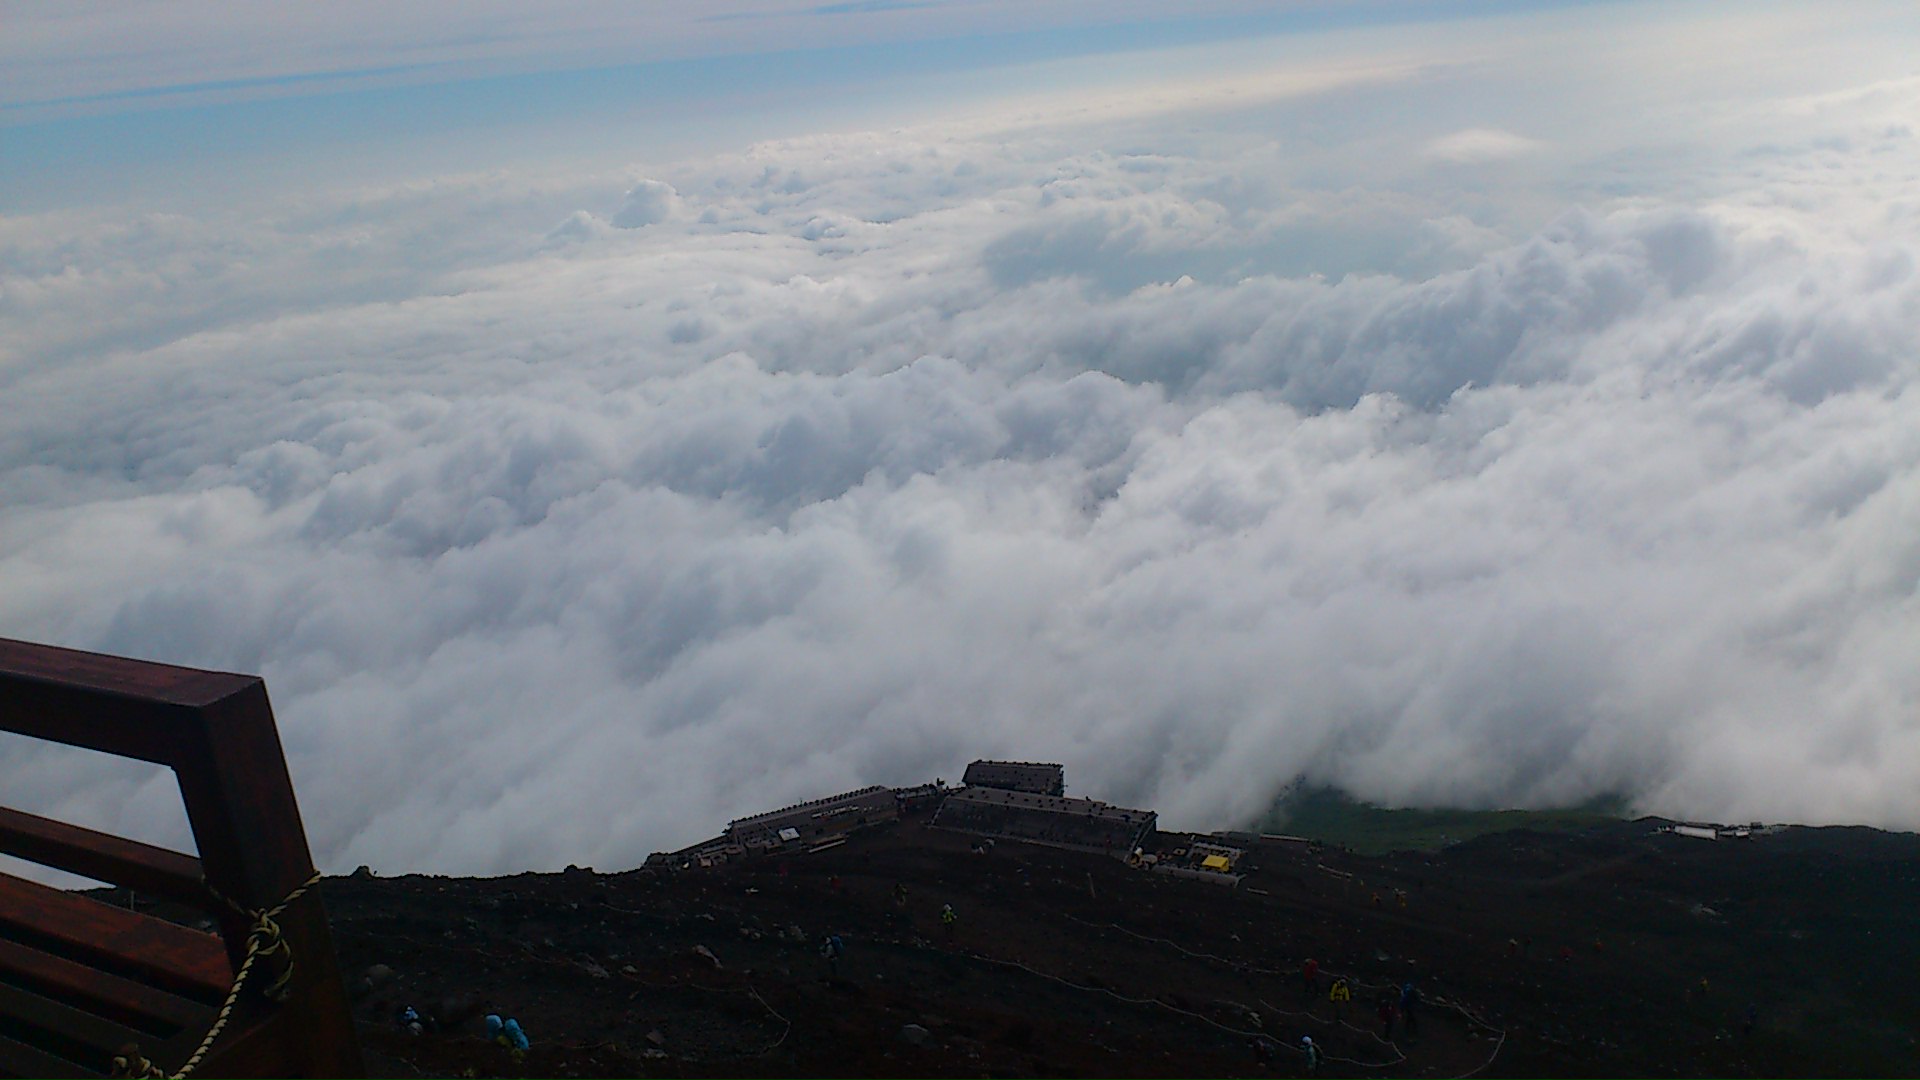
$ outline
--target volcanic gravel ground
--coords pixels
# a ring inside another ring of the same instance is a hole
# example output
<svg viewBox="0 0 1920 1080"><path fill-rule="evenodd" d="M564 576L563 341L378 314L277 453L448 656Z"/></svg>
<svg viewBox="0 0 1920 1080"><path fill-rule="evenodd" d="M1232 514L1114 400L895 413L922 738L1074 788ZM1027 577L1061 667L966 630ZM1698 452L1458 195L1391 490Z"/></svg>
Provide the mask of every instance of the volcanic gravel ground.
<svg viewBox="0 0 1920 1080"><path fill-rule="evenodd" d="M1249 849L1238 889L1137 871L1111 858L1007 841L978 856L970 839L909 820L859 834L832 851L672 872L530 874L493 879L353 877L323 885L372 1071L381 1076L1023 1076L1306 1075L1303 1034L1324 1047L1323 1076L1920 1075L1920 836L1855 829L1798 829L1737 843L1655 835L1652 820L1569 834L1503 833L1433 852L1371 858L1268 841ZM1375 1000L1409 979L1422 991L1417 1036L1399 1025L1383 1040ZM480 1038L479 1013L488 1006L520 1020L535 1044L522 1061ZM402 1003L444 1018L443 1030L412 1037L391 1024ZM1355 979L1355 1000L1341 1012L1325 996L1332 973ZM841 934L847 954L832 973L818 946L826 933ZM1252 1044L1262 1033L1281 1045L1270 1065L1257 1063ZM1321 963L1319 987L1309 995L1298 972L1309 956ZM960 914L950 941L938 922L944 902Z"/></svg>

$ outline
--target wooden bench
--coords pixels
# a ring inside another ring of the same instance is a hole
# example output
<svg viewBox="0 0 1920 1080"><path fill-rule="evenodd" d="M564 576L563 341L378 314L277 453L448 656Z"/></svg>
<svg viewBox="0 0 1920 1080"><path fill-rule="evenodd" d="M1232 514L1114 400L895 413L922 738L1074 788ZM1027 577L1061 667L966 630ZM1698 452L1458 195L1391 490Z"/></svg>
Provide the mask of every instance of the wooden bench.
<svg viewBox="0 0 1920 1080"><path fill-rule="evenodd" d="M131 890L144 898L206 913L215 933L0 873L0 1073L24 1076L106 1076L127 1044L168 1075L180 1070L204 1040L247 957L255 913L270 911L315 875L263 681L256 677L210 672L0 639L0 730L167 766L175 772L199 857L0 807L0 852ZM258 957L222 1031L192 1072L196 1076L359 1076L365 1074L320 898L307 890L274 918L291 957L291 970L277 999L266 992L287 969L282 953Z"/></svg>

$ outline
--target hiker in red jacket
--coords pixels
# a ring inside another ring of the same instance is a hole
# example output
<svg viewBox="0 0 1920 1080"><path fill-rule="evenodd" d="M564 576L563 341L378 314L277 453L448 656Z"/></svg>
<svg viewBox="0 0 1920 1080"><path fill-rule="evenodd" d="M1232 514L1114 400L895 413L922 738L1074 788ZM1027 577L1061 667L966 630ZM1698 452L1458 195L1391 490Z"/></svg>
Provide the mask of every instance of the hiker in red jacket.
<svg viewBox="0 0 1920 1080"><path fill-rule="evenodd" d="M1303 991L1310 996L1316 991L1319 966L1316 959L1310 958L1305 961L1302 972Z"/></svg>
<svg viewBox="0 0 1920 1080"><path fill-rule="evenodd" d="M1390 997L1383 996L1378 1003L1377 1014L1382 1023L1382 1039L1390 1041L1392 1037L1392 1029L1397 1016L1397 1009Z"/></svg>

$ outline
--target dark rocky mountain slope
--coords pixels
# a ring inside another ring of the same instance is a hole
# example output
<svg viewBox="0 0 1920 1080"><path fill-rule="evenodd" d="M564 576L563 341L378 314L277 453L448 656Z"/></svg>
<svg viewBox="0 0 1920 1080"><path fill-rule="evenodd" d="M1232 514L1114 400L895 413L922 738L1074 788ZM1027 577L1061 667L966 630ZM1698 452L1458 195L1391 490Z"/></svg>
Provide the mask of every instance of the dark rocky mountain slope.
<svg viewBox="0 0 1920 1080"><path fill-rule="evenodd" d="M1656 834L1657 821L1622 822L1569 833L1501 832L1435 852L1366 857L1279 840L1252 844L1237 888L1144 872L1099 855L1007 842L976 855L970 839L909 819L862 832L830 851L702 869L526 875L491 879L353 876L323 885L345 971L351 973L370 1068L386 1076L1304 1076L1303 1035L1324 1047L1323 1076L1920 1075L1920 836L1855 829L1796 829L1734 842ZM481 1039L477 1010L484 1001L521 1021L534 1043L522 1060ZM1417 1029L1381 1038L1376 1000L1408 980L1418 988ZM391 1022L403 1003L444 1018L443 1030L410 1036ZM1356 991L1343 1010L1326 998L1330 977L1348 975ZM826 933L843 937L845 956L831 972L819 946ZM1310 957L1322 973L1310 995L1299 974ZM1267 1064L1255 1058L1260 1035L1279 1045ZM949 902L959 916L950 939L938 916ZM1188 838L1159 834L1159 847L1180 848Z"/></svg>

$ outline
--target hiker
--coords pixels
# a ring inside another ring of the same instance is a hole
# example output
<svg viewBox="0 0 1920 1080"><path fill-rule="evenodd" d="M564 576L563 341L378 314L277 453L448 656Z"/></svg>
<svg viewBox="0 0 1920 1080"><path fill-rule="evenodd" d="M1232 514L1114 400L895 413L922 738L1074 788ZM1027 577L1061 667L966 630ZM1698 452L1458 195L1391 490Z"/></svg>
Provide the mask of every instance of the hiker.
<svg viewBox="0 0 1920 1080"><path fill-rule="evenodd" d="M1381 1037L1383 1041L1391 1041L1394 1022L1397 1016L1397 1010L1391 998L1383 995L1379 1000L1377 1008L1377 1015L1382 1024L1382 1032Z"/></svg>
<svg viewBox="0 0 1920 1080"><path fill-rule="evenodd" d="M1564 962L1570 963L1574 955L1573 948L1569 945L1562 945L1560 952L1560 959Z"/></svg>
<svg viewBox="0 0 1920 1080"><path fill-rule="evenodd" d="M952 941L955 934L957 919L957 914L950 903L943 905L940 917L944 935L948 941Z"/></svg>
<svg viewBox="0 0 1920 1080"><path fill-rule="evenodd" d="M894 887L892 893L894 902L897 907L903 908L907 906L908 898L908 889L904 882L897 882Z"/></svg>
<svg viewBox="0 0 1920 1080"><path fill-rule="evenodd" d="M1322 1062L1322 1053L1320 1049L1314 1042L1310 1036L1303 1036L1301 1042L1306 1058L1307 1070L1310 1075L1317 1074Z"/></svg>
<svg viewBox="0 0 1920 1080"><path fill-rule="evenodd" d="M1403 1020L1404 1030L1409 1037L1417 1037L1417 1007L1420 1002L1420 993L1410 980L1403 984L1400 993L1400 1010Z"/></svg>
<svg viewBox="0 0 1920 1080"><path fill-rule="evenodd" d="M1319 965L1316 959L1310 958L1305 961L1302 971L1303 992L1309 995L1313 994L1317 987L1317 977Z"/></svg>
<svg viewBox="0 0 1920 1080"><path fill-rule="evenodd" d="M842 885L840 877L836 874L830 876L828 885L831 891L837 894L842 891Z"/></svg>
<svg viewBox="0 0 1920 1080"><path fill-rule="evenodd" d="M1259 1035L1254 1038L1251 1043L1255 1061L1257 1065L1266 1066L1273 1064L1279 1044L1267 1036Z"/></svg>
<svg viewBox="0 0 1920 1080"><path fill-rule="evenodd" d="M488 1040L511 1050L518 1060L530 1046L530 1042L516 1019L512 1018L503 1019L499 1014L487 1014L484 1022Z"/></svg>
<svg viewBox="0 0 1920 1080"><path fill-rule="evenodd" d="M1509 959L1515 958L1519 955L1520 945L1518 939L1510 937L1507 942L1507 955Z"/></svg>
<svg viewBox="0 0 1920 1080"><path fill-rule="evenodd" d="M401 1008L396 1017L396 1026L402 1030L416 1036L422 1034L424 1030L424 1025L420 1014L409 1003Z"/></svg>
<svg viewBox="0 0 1920 1080"><path fill-rule="evenodd" d="M821 956L827 960L830 977L837 977L838 963L844 955L844 942L838 934L829 934L823 940L821 946Z"/></svg>
<svg viewBox="0 0 1920 1080"><path fill-rule="evenodd" d="M1336 977L1330 989L1328 999L1333 1005L1337 1013L1343 1014L1346 1006L1351 998L1351 990L1347 979L1343 977Z"/></svg>

